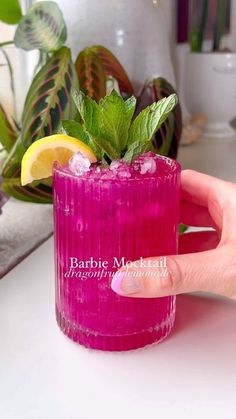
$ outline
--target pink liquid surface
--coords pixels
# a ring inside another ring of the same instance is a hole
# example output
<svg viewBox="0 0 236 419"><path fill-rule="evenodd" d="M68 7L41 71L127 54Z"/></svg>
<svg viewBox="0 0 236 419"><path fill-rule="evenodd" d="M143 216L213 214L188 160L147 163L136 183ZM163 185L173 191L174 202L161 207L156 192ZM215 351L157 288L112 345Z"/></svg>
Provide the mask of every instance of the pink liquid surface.
<svg viewBox="0 0 236 419"><path fill-rule="evenodd" d="M114 260L130 260L177 253L177 245L179 214L179 182L180 168L179 164L169 159L155 156L157 167L156 173L142 175L134 170L129 178L122 178L113 174L99 173L93 169L81 176L74 176L68 168L54 167L54 205L56 284L56 309L57 321L64 334L87 347L105 350L130 350L163 340L169 333L173 325L175 316L175 297L170 297L147 299L136 299L118 296L110 287L111 280L110 276L97 279L103 268L71 268L71 258L77 258L77 261L87 261L91 258L95 261L108 261L108 267L104 271L115 272Z"/></svg>

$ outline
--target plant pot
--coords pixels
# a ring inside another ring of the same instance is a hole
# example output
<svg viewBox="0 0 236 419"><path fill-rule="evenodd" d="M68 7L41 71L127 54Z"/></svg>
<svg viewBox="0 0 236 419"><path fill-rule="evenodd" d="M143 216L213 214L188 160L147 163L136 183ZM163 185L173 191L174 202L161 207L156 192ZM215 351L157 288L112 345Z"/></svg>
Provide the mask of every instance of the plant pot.
<svg viewBox="0 0 236 419"><path fill-rule="evenodd" d="M68 28L68 43L72 49L73 54L75 58L79 51L84 48L96 44L100 44L111 50L117 57L125 68L136 89L140 88L146 80L154 76L164 76L170 83L175 84L175 80L171 58L171 40L173 45L173 40L168 38L173 28L174 8L174 2L168 0L156 2L152 0L115 0L117 1L105 0L101 1L95 0L58 0L57 2L63 12Z"/></svg>
<svg viewBox="0 0 236 419"><path fill-rule="evenodd" d="M187 58L186 84L185 91L187 110L192 114L201 112L207 116L207 124L204 131L204 137L215 138L225 138L235 136L235 131L230 127L230 122L236 115L236 53L189 53Z"/></svg>

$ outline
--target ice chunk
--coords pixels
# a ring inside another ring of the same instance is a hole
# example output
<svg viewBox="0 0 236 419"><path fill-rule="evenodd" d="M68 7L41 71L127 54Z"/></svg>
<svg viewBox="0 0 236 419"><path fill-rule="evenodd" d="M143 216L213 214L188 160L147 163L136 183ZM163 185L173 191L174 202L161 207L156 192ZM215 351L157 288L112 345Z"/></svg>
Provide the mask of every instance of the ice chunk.
<svg viewBox="0 0 236 419"><path fill-rule="evenodd" d="M147 152L137 157L132 164L132 166L135 172L139 172L142 175L149 174L153 174L156 172L157 166L157 160L156 155L152 152Z"/></svg>
<svg viewBox="0 0 236 419"><path fill-rule="evenodd" d="M123 166L123 162L120 160L113 160L110 165L109 167L111 169L109 170L116 171L121 167Z"/></svg>
<svg viewBox="0 0 236 419"><path fill-rule="evenodd" d="M143 160L143 161L140 162L140 172L142 175L148 173L152 174L156 172L156 161L151 157L145 156Z"/></svg>
<svg viewBox="0 0 236 419"><path fill-rule="evenodd" d="M81 154L82 153L78 152L74 155L73 155L69 161L69 167L72 172L76 175L80 176L89 171L90 169L91 164L89 159Z"/></svg>
<svg viewBox="0 0 236 419"><path fill-rule="evenodd" d="M126 162L122 160L115 160L111 162L110 166L110 170L120 178L129 178L132 176L131 172L131 168L129 164Z"/></svg>
<svg viewBox="0 0 236 419"><path fill-rule="evenodd" d="M123 168L118 171L118 176L121 178L125 178L127 179L131 177L132 175L130 171L130 169L131 168L127 167L124 166Z"/></svg>
<svg viewBox="0 0 236 419"><path fill-rule="evenodd" d="M95 171L96 174L100 174L101 172L101 167L98 165L97 164Z"/></svg>

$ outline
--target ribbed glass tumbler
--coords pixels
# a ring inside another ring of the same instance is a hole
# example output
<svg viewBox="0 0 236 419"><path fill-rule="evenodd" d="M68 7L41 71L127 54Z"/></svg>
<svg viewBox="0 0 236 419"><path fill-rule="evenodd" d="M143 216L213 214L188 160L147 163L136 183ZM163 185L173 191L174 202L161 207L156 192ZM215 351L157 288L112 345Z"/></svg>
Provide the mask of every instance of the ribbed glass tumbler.
<svg viewBox="0 0 236 419"><path fill-rule="evenodd" d="M55 241L56 291L56 311L57 321L62 331L70 338L86 347L114 351L135 349L164 339L172 329L175 316L175 297L171 296L162 298L141 299L118 296L110 287L112 276L119 267L126 266L127 261L134 261L138 259L177 253L179 210L179 191L180 165L175 161L161 156L157 158L158 166L156 173L135 179L111 179L74 175L65 168L54 167L54 207Z"/></svg>

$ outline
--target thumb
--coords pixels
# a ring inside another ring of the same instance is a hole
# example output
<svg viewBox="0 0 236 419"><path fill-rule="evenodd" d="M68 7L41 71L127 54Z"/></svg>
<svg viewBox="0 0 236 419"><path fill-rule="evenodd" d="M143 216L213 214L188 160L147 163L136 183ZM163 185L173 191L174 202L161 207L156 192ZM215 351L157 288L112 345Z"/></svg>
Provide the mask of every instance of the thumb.
<svg viewBox="0 0 236 419"><path fill-rule="evenodd" d="M227 260L227 256L228 252L222 248L203 252L174 256L168 256L164 258L166 268L158 267L158 263L162 258L151 258L142 260L149 266L143 267L144 263L137 261L131 266L125 269L123 268L116 273L112 280L111 286L114 291L120 295L139 298L141 297L148 298L158 297L196 291L207 291L227 296L234 299L236 295L236 268L232 269Z"/></svg>

